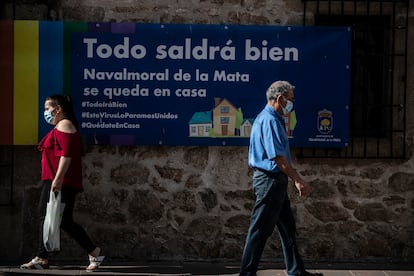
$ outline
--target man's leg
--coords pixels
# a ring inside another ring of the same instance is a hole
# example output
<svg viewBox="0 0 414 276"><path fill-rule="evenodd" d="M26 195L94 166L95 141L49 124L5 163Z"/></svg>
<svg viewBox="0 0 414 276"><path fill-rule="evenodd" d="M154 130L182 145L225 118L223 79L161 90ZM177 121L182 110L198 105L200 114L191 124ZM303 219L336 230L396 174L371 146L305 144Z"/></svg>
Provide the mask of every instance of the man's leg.
<svg viewBox="0 0 414 276"><path fill-rule="evenodd" d="M299 275L304 272L304 266L303 261L298 251L296 240L296 225L294 217L291 208L290 201L287 195L284 200L277 225L280 237L284 255L286 268L289 276Z"/></svg>
<svg viewBox="0 0 414 276"><path fill-rule="evenodd" d="M287 178L275 179L270 178L265 174L261 172L255 171L253 181L253 185L256 196L256 201L252 212L250 225L246 239L246 243L244 248L241 265L240 275L256 275L261 256L267 240L272 233L275 227L284 197L286 196Z"/></svg>

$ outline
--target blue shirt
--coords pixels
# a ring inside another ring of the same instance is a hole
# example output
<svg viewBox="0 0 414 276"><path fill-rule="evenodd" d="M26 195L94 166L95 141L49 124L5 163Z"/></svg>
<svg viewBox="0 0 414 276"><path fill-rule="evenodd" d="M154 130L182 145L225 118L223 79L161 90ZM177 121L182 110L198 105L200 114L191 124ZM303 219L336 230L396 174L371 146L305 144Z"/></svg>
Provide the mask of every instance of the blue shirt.
<svg viewBox="0 0 414 276"><path fill-rule="evenodd" d="M250 167L270 172L278 172L280 171L274 159L277 156L283 156L287 158L289 162L291 162L289 142L286 129L284 117L276 111L271 106L268 105L259 113L254 122L251 133L248 160Z"/></svg>

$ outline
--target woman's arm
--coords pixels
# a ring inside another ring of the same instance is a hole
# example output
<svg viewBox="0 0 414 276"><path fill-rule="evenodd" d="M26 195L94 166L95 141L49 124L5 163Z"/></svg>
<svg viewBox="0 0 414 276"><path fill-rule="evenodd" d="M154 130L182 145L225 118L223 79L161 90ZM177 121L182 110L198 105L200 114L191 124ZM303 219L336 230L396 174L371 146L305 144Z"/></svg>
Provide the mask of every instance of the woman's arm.
<svg viewBox="0 0 414 276"><path fill-rule="evenodd" d="M50 188L54 191L60 191L62 187L62 181L69 167L72 160L72 158L70 157L64 156L60 156L59 161L58 168L55 176L52 182L52 187ZM63 119L56 125L56 129L60 131L60 132L69 133L74 133L77 131L71 121L67 119Z"/></svg>
<svg viewBox="0 0 414 276"><path fill-rule="evenodd" d="M62 188L62 182L63 178L67 171L69 167L72 160L72 158L70 157L61 156L59 160L59 162L57 172L52 182L52 187L50 188L54 191L60 191Z"/></svg>

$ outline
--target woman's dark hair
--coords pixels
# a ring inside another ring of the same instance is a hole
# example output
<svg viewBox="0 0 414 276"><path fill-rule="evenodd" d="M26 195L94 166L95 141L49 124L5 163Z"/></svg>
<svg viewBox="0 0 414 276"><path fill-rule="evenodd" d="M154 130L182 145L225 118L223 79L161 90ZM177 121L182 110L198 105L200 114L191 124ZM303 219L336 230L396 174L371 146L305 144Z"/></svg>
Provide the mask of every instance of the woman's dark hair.
<svg viewBox="0 0 414 276"><path fill-rule="evenodd" d="M51 105L54 107L58 105L61 106L62 109L67 119L71 121L77 130L78 130L78 121L74 113L74 111L71 97L67 95L57 94L47 97L46 100L51 100Z"/></svg>

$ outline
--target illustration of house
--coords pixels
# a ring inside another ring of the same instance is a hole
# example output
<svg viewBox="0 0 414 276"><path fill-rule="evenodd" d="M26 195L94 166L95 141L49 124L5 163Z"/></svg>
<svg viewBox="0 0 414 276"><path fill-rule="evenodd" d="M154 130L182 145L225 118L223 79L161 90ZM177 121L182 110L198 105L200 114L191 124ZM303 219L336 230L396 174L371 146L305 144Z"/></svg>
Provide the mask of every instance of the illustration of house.
<svg viewBox="0 0 414 276"><path fill-rule="evenodd" d="M248 119L244 119L241 125L240 130L240 136L243 137L250 137L251 130L254 120L255 119L250 118Z"/></svg>
<svg viewBox="0 0 414 276"><path fill-rule="evenodd" d="M195 112L189 122L189 137L235 137L246 138L250 137L251 131L255 118L243 118L243 113L241 108L236 108L231 102L224 98L218 98L214 98L214 107L211 111ZM293 138L293 130L295 129L297 121L295 111L292 112L284 116L286 130L289 138Z"/></svg>
<svg viewBox="0 0 414 276"><path fill-rule="evenodd" d="M195 112L189 122L189 131L190 137L208 137L210 136L210 132L212 128L212 122L211 113L212 112L209 111L205 112Z"/></svg>
<svg viewBox="0 0 414 276"><path fill-rule="evenodd" d="M215 98L215 106L213 110L213 122L214 136L235 136L240 134L236 132L236 128L239 129L241 122L237 125L237 119L239 110L232 105L227 99Z"/></svg>
<svg viewBox="0 0 414 276"><path fill-rule="evenodd" d="M192 137L242 137L244 138L249 137L254 119L244 119L241 108L236 108L231 102L224 98L214 98L214 107L211 111L195 112L189 122L189 136Z"/></svg>

